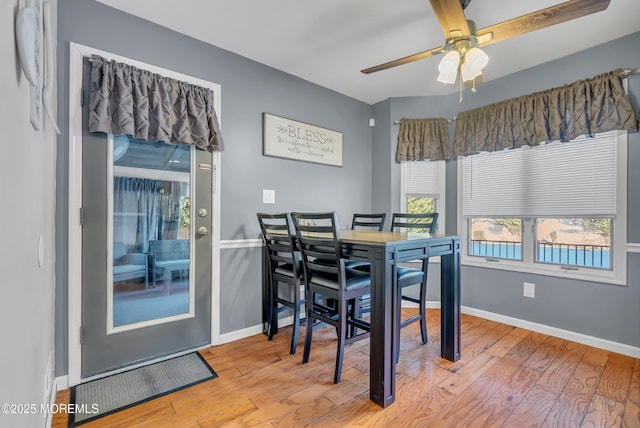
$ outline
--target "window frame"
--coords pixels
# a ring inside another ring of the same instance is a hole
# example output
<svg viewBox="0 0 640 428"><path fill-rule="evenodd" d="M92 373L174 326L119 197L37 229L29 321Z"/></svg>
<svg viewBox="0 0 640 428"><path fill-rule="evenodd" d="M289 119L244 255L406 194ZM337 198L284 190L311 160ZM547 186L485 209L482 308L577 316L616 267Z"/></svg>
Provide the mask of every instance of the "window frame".
<svg viewBox="0 0 640 428"><path fill-rule="evenodd" d="M470 217L463 216L464 208L464 157L459 157L457 161L457 196L458 212L457 217L458 229L461 239L461 265L557 277L584 281L597 282L627 286L627 265L626 261L627 245L627 187L628 131L616 131L616 213L612 226L611 241L611 270L576 266L569 269L559 264L540 263L535 261L536 217L522 217L522 252L523 260L493 259L489 260L483 257L469 255Z"/></svg>
<svg viewBox="0 0 640 428"><path fill-rule="evenodd" d="M406 160L400 163L401 180L400 193L400 209L402 213L407 213L407 197L423 197L435 199L435 209L438 214L438 221L436 227L436 234L444 234L446 229L445 224L446 212L445 214L446 200L446 161L442 160L436 161L421 161L433 166L436 170L435 173L438 177L438 184L435 189L429 189L432 191L418 192L407 192L408 182L408 169Z"/></svg>

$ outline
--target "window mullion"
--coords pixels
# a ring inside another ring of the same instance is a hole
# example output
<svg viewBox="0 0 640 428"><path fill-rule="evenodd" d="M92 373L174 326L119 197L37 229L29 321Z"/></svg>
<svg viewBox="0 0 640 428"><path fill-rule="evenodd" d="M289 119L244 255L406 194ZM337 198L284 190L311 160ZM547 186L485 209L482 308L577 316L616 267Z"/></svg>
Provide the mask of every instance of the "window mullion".
<svg viewBox="0 0 640 428"><path fill-rule="evenodd" d="M522 251L523 263L528 264L533 264L535 257L534 250L535 252L535 245L536 239L534 229L535 231L535 219L531 218L523 218L522 245Z"/></svg>

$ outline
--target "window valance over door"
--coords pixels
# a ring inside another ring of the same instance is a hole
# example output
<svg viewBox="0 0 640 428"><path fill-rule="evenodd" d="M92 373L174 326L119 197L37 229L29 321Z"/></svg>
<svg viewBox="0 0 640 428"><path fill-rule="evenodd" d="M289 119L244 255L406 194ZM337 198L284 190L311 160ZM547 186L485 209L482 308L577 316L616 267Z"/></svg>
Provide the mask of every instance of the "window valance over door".
<svg viewBox="0 0 640 428"><path fill-rule="evenodd" d="M622 85L623 71L619 69L567 85L507 100L480 108L459 113L457 120L454 139L454 153L457 157L485 151L491 152L508 148L516 148L527 145L534 146L545 141L568 141L584 134L588 135L615 130L631 130L637 128L637 119L631 103Z"/></svg>
<svg viewBox="0 0 640 428"><path fill-rule="evenodd" d="M122 63L107 60L97 55L93 55L91 77L89 107L89 131L100 132L131 135L135 138L151 141L162 141L174 144L186 144L210 151L223 151L224 145L214 106L214 95L211 89L166 77Z"/></svg>

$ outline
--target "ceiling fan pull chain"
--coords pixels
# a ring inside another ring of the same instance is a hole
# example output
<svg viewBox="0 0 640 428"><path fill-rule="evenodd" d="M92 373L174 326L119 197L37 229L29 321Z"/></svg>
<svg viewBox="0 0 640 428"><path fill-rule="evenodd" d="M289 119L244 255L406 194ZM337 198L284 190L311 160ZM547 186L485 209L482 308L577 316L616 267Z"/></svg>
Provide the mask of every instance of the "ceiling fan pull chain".
<svg viewBox="0 0 640 428"><path fill-rule="evenodd" d="M459 103L461 103L463 99L462 93L463 89L463 85L462 76L460 72L459 75Z"/></svg>

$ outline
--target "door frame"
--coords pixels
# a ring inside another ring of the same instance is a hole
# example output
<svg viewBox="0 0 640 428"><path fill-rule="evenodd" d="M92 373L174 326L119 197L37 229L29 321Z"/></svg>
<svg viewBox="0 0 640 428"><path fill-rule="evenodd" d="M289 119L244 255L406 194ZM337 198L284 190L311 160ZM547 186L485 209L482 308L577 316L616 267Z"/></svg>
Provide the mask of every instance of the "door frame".
<svg viewBox="0 0 640 428"><path fill-rule="evenodd" d="M85 381L130 369L135 366L125 368L86 379L81 378L82 278L82 233L81 214L83 185L82 180L82 134L82 108L81 104L82 88L83 58L94 54L169 77L212 89L214 93L214 107L221 126L221 85L204 80L76 43L69 42L69 123L68 142L69 146L68 171L68 271L68 380L69 386L75 386ZM212 204L210 211L212 218L212 237L211 332L210 345L220 344L220 209L221 157L220 152L213 152L212 191ZM145 365L157 361L176 357L172 355L141 364Z"/></svg>

